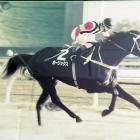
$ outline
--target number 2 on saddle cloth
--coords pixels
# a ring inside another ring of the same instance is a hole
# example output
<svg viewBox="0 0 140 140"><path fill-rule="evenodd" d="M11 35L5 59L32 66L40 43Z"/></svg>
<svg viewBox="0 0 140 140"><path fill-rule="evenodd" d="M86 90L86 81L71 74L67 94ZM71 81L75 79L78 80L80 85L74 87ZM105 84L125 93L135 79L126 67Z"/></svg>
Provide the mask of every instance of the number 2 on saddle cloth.
<svg viewBox="0 0 140 140"><path fill-rule="evenodd" d="M48 59L44 61L46 61L52 59L52 65L55 66L55 65L58 66L65 68L67 67L71 67L72 69L72 73L75 73L75 77L76 75L76 71L77 71L76 69L78 68L79 69L78 72L81 68L80 69L81 65L82 67L86 67L87 70L86 71L87 73L85 74L89 77L92 76L92 70L91 65L92 65L91 63L93 62L90 61L92 58L94 51L95 51L95 47L92 47L83 51L82 51L80 55L75 55L77 54L73 53L72 47L68 48L65 48L60 50L59 53L54 56L50 58L46 58ZM78 63L81 63L80 67L79 67ZM97 47L96 47L97 50L99 48ZM81 57L84 56L84 59ZM77 68L76 67L77 64Z"/></svg>

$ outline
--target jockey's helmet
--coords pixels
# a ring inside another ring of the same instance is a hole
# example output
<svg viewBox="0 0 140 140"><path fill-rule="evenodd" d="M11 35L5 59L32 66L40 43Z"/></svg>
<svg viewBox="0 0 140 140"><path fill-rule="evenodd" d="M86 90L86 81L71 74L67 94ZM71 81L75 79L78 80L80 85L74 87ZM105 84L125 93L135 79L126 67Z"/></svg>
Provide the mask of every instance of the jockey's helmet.
<svg viewBox="0 0 140 140"><path fill-rule="evenodd" d="M104 26L109 29L111 29L112 25L112 19L110 18L105 18L102 23L103 25Z"/></svg>

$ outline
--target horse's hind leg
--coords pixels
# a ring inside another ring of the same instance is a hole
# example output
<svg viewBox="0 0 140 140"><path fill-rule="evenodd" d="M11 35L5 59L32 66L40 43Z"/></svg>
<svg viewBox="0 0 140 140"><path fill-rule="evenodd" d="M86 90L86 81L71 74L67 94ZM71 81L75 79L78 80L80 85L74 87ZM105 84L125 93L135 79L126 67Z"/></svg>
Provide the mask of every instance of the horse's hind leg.
<svg viewBox="0 0 140 140"><path fill-rule="evenodd" d="M38 100L36 105L37 115L38 121L38 125L41 125L41 119L40 112L43 105L48 98L48 94L49 95L47 91L43 89L43 91L40 97L39 96L39 100Z"/></svg>
<svg viewBox="0 0 140 140"><path fill-rule="evenodd" d="M76 122L81 122L82 121L81 118L74 113L63 104L57 94L55 86L55 80L51 80L48 82L48 86L49 94L53 103L60 107L62 109L70 115L68 116L72 116L71 117L76 119Z"/></svg>
<svg viewBox="0 0 140 140"><path fill-rule="evenodd" d="M118 85L116 87L119 92L119 95L118 96L123 99L133 104L139 109L140 109L140 103L133 97L126 92Z"/></svg>
<svg viewBox="0 0 140 140"><path fill-rule="evenodd" d="M47 99L48 99L49 95L48 91L45 85L47 84L46 80L42 79L38 80L39 83L42 88L43 92L42 90L42 93L39 98L37 102L36 107L37 113L38 125L41 125L41 119L40 112L42 107Z"/></svg>

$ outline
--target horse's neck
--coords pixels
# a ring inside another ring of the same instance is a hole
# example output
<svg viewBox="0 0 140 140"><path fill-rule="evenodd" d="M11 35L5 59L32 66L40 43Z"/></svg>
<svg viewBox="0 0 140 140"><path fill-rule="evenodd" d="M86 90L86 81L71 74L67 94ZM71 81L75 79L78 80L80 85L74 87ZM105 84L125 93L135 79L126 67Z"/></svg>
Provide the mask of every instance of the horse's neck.
<svg viewBox="0 0 140 140"><path fill-rule="evenodd" d="M123 51L111 48L110 48L106 50L103 48L103 45L99 52L102 59L103 63L113 66L115 66L119 65L122 60L126 57L126 53ZM110 47L112 47L111 45Z"/></svg>

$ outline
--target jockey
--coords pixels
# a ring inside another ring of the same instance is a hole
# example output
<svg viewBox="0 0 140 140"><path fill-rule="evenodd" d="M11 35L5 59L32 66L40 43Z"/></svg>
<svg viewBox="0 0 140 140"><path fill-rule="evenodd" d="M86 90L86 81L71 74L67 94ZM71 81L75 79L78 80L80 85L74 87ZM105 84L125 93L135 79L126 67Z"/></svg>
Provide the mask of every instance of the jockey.
<svg viewBox="0 0 140 140"><path fill-rule="evenodd" d="M109 37L110 36L110 32L112 27L112 19L110 18L106 18L100 23L99 21L98 23L95 21L89 21L83 24L76 26L73 30L71 34L71 37L73 41L72 44L73 47L77 47L75 49L76 53L78 51L79 53L87 48L89 48L93 46L93 44L97 45L96 40L93 38L95 38L95 34L100 33L105 37ZM94 43L89 43L92 42Z"/></svg>

